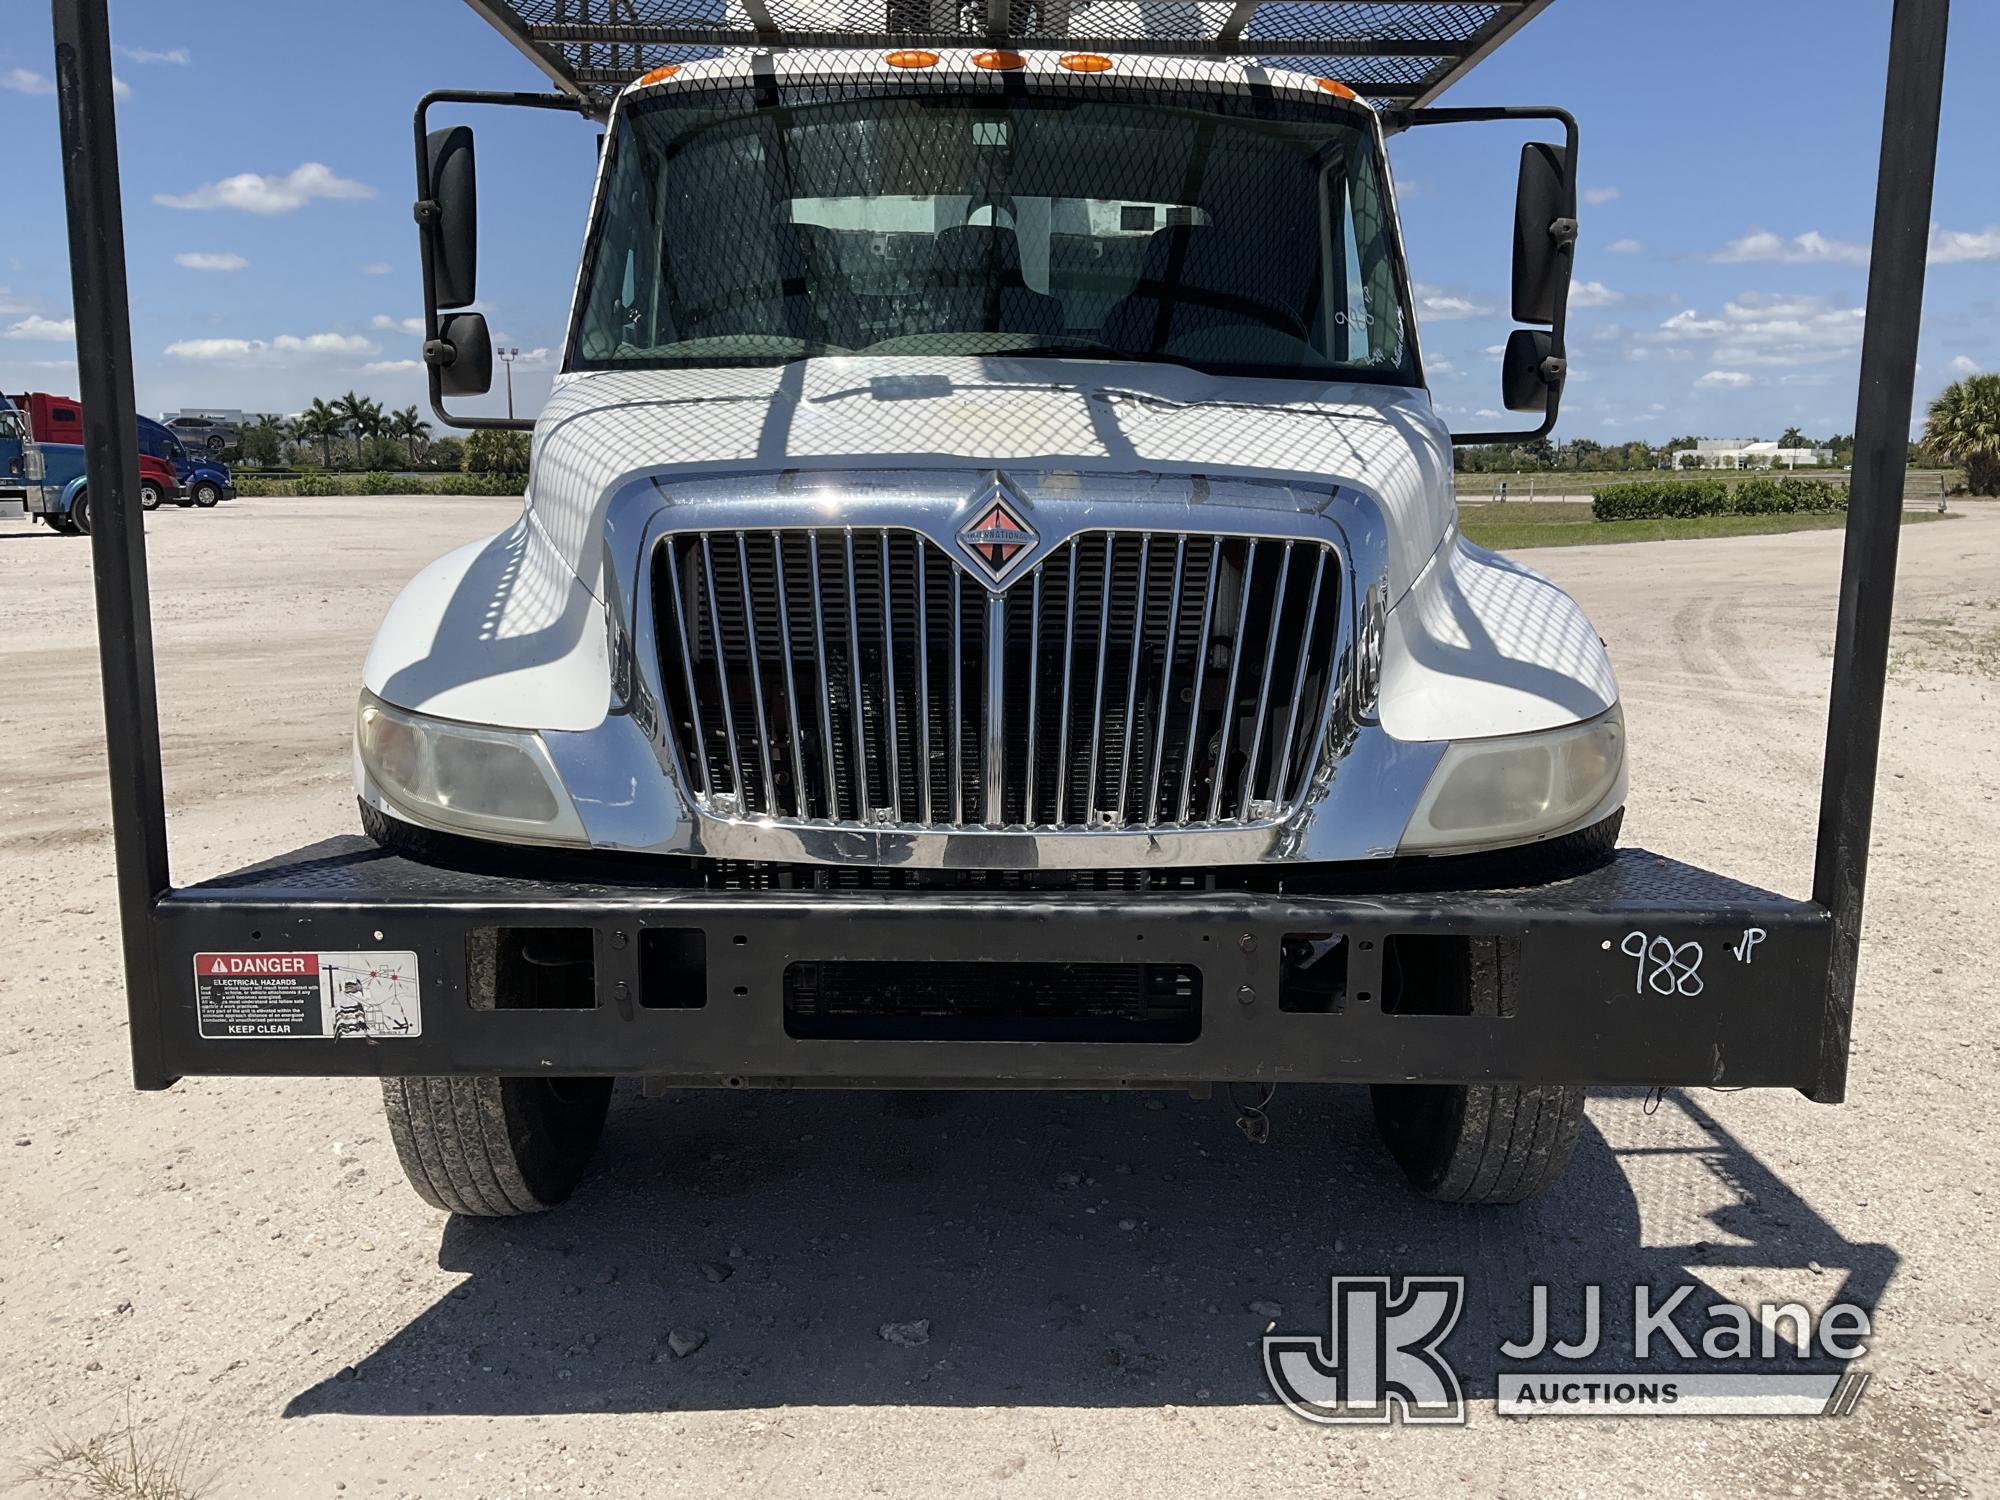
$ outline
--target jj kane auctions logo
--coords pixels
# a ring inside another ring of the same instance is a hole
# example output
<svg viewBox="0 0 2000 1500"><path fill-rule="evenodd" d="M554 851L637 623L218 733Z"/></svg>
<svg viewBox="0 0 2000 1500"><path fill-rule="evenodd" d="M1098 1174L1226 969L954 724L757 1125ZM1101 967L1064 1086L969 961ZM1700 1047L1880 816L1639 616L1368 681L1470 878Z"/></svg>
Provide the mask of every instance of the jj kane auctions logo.
<svg viewBox="0 0 2000 1500"><path fill-rule="evenodd" d="M1576 1336L1560 1337L1552 1324L1548 1286L1530 1288L1529 1333L1499 1345L1506 1361L1562 1361L1548 1368L1503 1370L1495 1375L1496 1409L1501 1415L1848 1415L1870 1380L1865 1371L1785 1370L1786 1360L1851 1361L1864 1357L1873 1322L1868 1310L1851 1303L1833 1303L1816 1313L1800 1302L1694 1304L1700 1287L1689 1282L1667 1292L1644 1284L1631 1288L1630 1369L1578 1369L1577 1364L1604 1355L1621 1359L1628 1349L1606 1340L1603 1287L1583 1286ZM1457 1372L1442 1349L1464 1311L1465 1278L1412 1275L1395 1288L1388 1277L1334 1277L1329 1284L1329 1327L1326 1335L1267 1332L1262 1342L1265 1372L1275 1394L1297 1415L1317 1423L1463 1424L1467 1408Z"/></svg>

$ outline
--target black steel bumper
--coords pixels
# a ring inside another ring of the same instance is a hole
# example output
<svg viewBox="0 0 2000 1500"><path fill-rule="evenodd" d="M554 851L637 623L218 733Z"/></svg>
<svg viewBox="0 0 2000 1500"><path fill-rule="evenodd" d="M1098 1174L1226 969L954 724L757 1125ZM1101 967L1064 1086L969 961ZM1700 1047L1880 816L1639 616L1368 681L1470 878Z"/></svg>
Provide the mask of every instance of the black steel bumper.
<svg viewBox="0 0 2000 1500"><path fill-rule="evenodd" d="M438 870L345 838L162 899L152 927L156 1006L133 1008L139 1083L161 1088L180 1075L643 1074L682 1083L736 1086L1175 1086L1227 1082L1519 1081L1630 1085L1790 1086L1829 1102L1843 1093L1848 1011L1828 1004L1829 912L1635 849L1590 873L1530 889L1321 896L1183 890L1120 894L911 890L877 893L667 890L637 884L549 882ZM914 1035L806 1035L794 1022L799 975L853 964L876 976L936 962L1146 965L1193 977L1193 1022L1174 1040L967 1040L945 1027ZM196 1013L197 955L412 953L420 1020L410 1035L232 1033ZM542 929L584 979L559 1009L487 1008L471 953L496 930ZM1486 1013L1430 1013L1403 970L1458 954L1485 977ZM1337 991L1304 983L1294 965L1305 939L1340 939L1345 957Z"/></svg>

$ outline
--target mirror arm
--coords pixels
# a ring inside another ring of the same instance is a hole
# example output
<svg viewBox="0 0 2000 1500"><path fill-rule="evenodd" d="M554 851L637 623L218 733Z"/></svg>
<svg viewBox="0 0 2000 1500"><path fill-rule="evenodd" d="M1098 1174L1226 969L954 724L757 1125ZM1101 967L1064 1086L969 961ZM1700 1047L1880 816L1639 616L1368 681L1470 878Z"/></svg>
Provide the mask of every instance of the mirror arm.
<svg viewBox="0 0 2000 1500"><path fill-rule="evenodd" d="M440 371L456 357L456 348L440 337L440 322L436 307L435 271L432 239L428 230L442 212L433 192L428 147L428 112L433 104L474 104L563 111L593 119L594 102L571 95L510 91L440 89L425 94L417 104L413 119L418 190L412 213L421 231L419 237L424 329L423 357L427 371L429 404L439 421L450 428L533 430L533 418L483 417L451 413L445 406Z"/></svg>

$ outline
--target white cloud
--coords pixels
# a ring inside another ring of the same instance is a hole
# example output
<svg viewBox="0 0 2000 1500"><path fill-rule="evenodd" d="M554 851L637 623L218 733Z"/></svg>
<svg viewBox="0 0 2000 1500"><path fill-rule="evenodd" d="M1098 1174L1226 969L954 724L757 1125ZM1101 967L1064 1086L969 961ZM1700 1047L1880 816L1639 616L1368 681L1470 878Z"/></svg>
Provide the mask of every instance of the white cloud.
<svg viewBox="0 0 2000 1500"><path fill-rule="evenodd" d="M1584 203L1591 205L1601 205L1610 203L1621 197L1621 190L1613 185L1585 189L1581 195Z"/></svg>
<svg viewBox="0 0 2000 1500"><path fill-rule="evenodd" d="M417 372L423 371L425 366L423 361L414 359L372 361L362 366L363 372L378 374Z"/></svg>
<svg viewBox="0 0 2000 1500"><path fill-rule="evenodd" d="M0 74L0 89L31 95L53 95L56 91L56 86L52 78L23 67L16 67ZM129 97L132 91L127 82L113 75L113 97L121 99Z"/></svg>
<svg viewBox="0 0 2000 1500"><path fill-rule="evenodd" d="M1413 287L1422 316L1435 321L1444 321L1493 316L1494 309L1465 293L1416 282Z"/></svg>
<svg viewBox="0 0 2000 1500"><path fill-rule="evenodd" d="M1968 356L1960 354L1950 362L1949 368L1953 373L1961 375L1970 375L1979 373L1981 368L1978 362Z"/></svg>
<svg viewBox="0 0 2000 1500"><path fill-rule="evenodd" d="M1723 390L1744 389L1754 384L1753 377L1743 372L1723 370L1711 370L1694 382L1696 389Z"/></svg>
<svg viewBox="0 0 2000 1500"><path fill-rule="evenodd" d="M243 269L250 264L246 258L232 252L182 252L175 256L176 263L187 269L208 272L231 272Z"/></svg>
<svg viewBox="0 0 2000 1500"><path fill-rule="evenodd" d="M1643 359L1652 354L1671 359L1692 357L1692 346L1702 346L1717 365L1793 366L1821 363L1846 358L1860 346L1865 310L1839 305L1824 296L1745 292L1724 305L1720 313L1705 315L1691 308L1675 314L1632 346L1629 357Z"/></svg>
<svg viewBox="0 0 2000 1500"><path fill-rule="evenodd" d="M1485 347L1483 353L1489 358L1497 360L1504 357L1506 350L1505 344L1494 344Z"/></svg>
<svg viewBox="0 0 2000 1500"><path fill-rule="evenodd" d="M393 267L388 262L380 261L358 262L355 267L363 274L374 276L379 276L391 274Z"/></svg>
<svg viewBox="0 0 2000 1500"><path fill-rule="evenodd" d="M1600 281L1581 281L1573 284L1570 294L1570 306L1578 308L1595 308L1611 306L1624 300L1623 294L1616 292Z"/></svg>
<svg viewBox="0 0 2000 1500"><path fill-rule="evenodd" d="M163 64L186 66L190 64L191 57L187 49L183 47L160 51L120 46L114 46L114 52L128 60L140 65Z"/></svg>
<svg viewBox="0 0 2000 1500"><path fill-rule="evenodd" d="M52 342L72 340L75 335L74 319L51 319L38 315L31 315L6 329L0 336L10 340Z"/></svg>
<svg viewBox="0 0 2000 1500"><path fill-rule="evenodd" d="M375 189L357 181L341 178L323 164L307 161L280 178L248 172L206 184L187 194L154 194L154 202L167 207L194 210L225 208L266 215L290 212L315 199L354 200L375 197Z"/></svg>
<svg viewBox="0 0 2000 1500"><path fill-rule="evenodd" d="M1645 248L1642 242L1636 239L1627 237L1613 241L1606 247L1607 253L1622 254L1642 254Z"/></svg>
<svg viewBox="0 0 2000 1500"><path fill-rule="evenodd" d="M1931 263L1938 264L2000 259L2000 226L1990 226L1982 231L1949 231L1933 224L1931 232L1928 257Z"/></svg>
<svg viewBox="0 0 2000 1500"><path fill-rule="evenodd" d="M1473 414L1480 419L1493 420L1502 418L1507 414L1501 411L1489 408L1481 408Z"/></svg>
<svg viewBox="0 0 2000 1500"><path fill-rule="evenodd" d="M378 313L371 318L370 326L376 330L398 332L422 337L425 330L424 320L414 317L399 319Z"/></svg>
<svg viewBox="0 0 2000 1500"><path fill-rule="evenodd" d="M33 302L18 300L8 287L0 286L0 314L18 314L30 312L33 308Z"/></svg>
<svg viewBox="0 0 2000 1500"><path fill-rule="evenodd" d="M1708 258L1717 263L1835 264L1848 265L1865 265L1869 258L1868 246L1830 239L1814 230L1788 239L1775 233L1759 229L1731 242Z"/></svg>
<svg viewBox="0 0 2000 1500"><path fill-rule="evenodd" d="M1429 358L1425 362L1426 373L1433 376L1458 376L1461 372L1458 366L1447 357L1438 356ZM523 363L527 356L523 355Z"/></svg>
<svg viewBox="0 0 2000 1500"><path fill-rule="evenodd" d="M282 334L269 340L234 338L209 338L178 341L167 346L164 353L171 358L194 361L248 363L290 363L293 357L356 356L377 354L380 347L362 336L324 332L301 336Z"/></svg>

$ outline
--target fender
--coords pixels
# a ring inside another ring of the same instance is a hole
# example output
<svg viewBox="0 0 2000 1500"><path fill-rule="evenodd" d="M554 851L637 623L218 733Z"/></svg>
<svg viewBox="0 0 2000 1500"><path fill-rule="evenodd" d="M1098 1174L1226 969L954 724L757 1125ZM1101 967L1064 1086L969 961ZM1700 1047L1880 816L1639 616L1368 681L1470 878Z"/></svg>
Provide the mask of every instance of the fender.
<svg viewBox="0 0 2000 1500"><path fill-rule="evenodd" d="M1411 588L1389 611L1385 627L1380 722L1397 739L1425 741L1484 737L1552 729L1595 717L1618 701L1618 687L1605 646L1580 607L1552 581L1512 559L1466 542L1455 527Z"/></svg>
<svg viewBox="0 0 2000 1500"><path fill-rule="evenodd" d="M505 728L580 731L597 727L608 713L610 672L604 608L569 567L526 513L507 530L459 548L429 565L402 590L378 630L363 669L363 685L386 702L418 713Z"/></svg>

